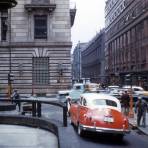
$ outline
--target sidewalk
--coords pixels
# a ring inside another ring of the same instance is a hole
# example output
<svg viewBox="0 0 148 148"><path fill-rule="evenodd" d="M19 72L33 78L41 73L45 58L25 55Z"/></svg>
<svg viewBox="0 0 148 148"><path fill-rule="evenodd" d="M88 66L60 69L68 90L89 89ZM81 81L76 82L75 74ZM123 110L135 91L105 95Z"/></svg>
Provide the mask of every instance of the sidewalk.
<svg viewBox="0 0 148 148"><path fill-rule="evenodd" d="M142 124L141 126L137 126L137 116L138 115L134 114L134 118L130 118L129 116L128 120L129 118L129 122L132 127L133 128L137 128L142 132L147 135L148 135L148 112L146 115L146 127L142 127Z"/></svg>
<svg viewBox="0 0 148 148"><path fill-rule="evenodd" d="M0 124L0 148L5 148L3 147L9 148L7 147L12 148L45 148L49 147L50 148L58 148L58 140L56 136L52 133L48 131L37 128L29 127L25 126L11 125L6 125Z"/></svg>

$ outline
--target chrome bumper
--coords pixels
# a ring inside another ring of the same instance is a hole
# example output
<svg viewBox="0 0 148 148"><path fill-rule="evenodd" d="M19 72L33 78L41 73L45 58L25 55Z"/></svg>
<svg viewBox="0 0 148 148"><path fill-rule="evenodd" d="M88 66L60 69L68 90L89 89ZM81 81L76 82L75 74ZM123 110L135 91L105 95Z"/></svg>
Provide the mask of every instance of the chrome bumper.
<svg viewBox="0 0 148 148"><path fill-rule="evenodd" d="M106 133L119 134L126 134L130 133L130 130L125 129L127 130L123 129L117 129L105 128L92 126L88 126L80 124L80 128L85 131L90 131L95 132Z"/></svg>

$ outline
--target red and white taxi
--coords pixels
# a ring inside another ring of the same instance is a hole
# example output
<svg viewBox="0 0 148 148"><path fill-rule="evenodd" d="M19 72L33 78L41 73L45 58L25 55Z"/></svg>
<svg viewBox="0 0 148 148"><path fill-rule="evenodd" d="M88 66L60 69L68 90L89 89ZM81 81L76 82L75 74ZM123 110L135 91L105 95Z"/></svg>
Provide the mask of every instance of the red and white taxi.
<svg viewBox="0 0 148 148"><path fill-rule="evenodd" d="M72 103L70 109L70 115L71 123L78 127L78 133L81 137L84 133L84 131L91 131L105 133L109 133L118 135L118 137L122 139L124 135L125 134L130 132L129 127L129 123L127 117L122 114L121 109L121 105L118 99L112 96L104 94L94 93L86 93L82 94L79 100L80 101L74 102Z"/></svg>

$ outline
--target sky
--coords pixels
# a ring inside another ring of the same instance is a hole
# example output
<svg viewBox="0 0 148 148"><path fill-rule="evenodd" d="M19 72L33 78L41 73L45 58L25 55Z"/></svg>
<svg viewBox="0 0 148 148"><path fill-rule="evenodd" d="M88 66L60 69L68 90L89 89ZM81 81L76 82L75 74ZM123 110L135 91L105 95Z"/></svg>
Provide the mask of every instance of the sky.
<svg viewBox="0 0 148 148"><path fill-rule="evenodd" d="M96 34L101 29L105 26L105 17L104 12L105 4L105 0L71 0L72 3L76 3L76 10L77 8L74 24L72 28L72 37L71 39L73 43L73 45L72 49L76 46L79 41L82 43L83 42L87 42L91 40Z"/></svg>

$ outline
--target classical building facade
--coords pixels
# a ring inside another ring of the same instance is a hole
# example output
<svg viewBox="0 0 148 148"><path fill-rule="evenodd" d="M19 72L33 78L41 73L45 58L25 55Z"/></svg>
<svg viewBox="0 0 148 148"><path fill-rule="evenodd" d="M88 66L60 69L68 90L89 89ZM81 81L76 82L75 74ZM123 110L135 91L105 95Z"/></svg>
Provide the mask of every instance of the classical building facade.
<svg viewBox="0 0 148 148"><path fill-rule="evenodd" d="M17 0L18 3L16 7L7 11L4 10L0 12L0 94L7 94L8 90L8 75L14 75L14 80L10 83L12 83L12 88L19 90L19 93L24 94L30 94L47 95L56 93L60 89L65 89L70 87L71 83L71 56L70 51L72 46L71 39L71 26L73 25L75 14L75 8L70 9L70 0Z"/></svg>
<svg viewBox="0 0 148 148"><path fill-rule="evenodd" d="M81 43L79 42L74 49L72 56L72 75L73 81L79 81L82 77L82 69L81 65L82 65L81 57L81 53L83 49L84 49L87 44L88 43Z"/></svg>
<svg viewBox="0 0 148 148"><path fill-rule="evenodd" d="M146 88L148 88L148 0L108 0L106 3L106 7L105 9L106 13L105 19L106 17L106 32L105 55L105 69L108 74L110 78L110 83L113 84L118 84L120 83L121 85L129 83L135 85L141 85ZM130 82L128 82L129 77L130 75Z"/></svg>
<svg viewBox="0 0 148 148"><path fill-rule="evenodd" d="M93 82L100 83L104 83L106 79L104 63L104 58L105 40L105 32L103 28L93 39L92 39L82 51L81 55L82 67L82 78L90 78L90 81Z"/></svg>

